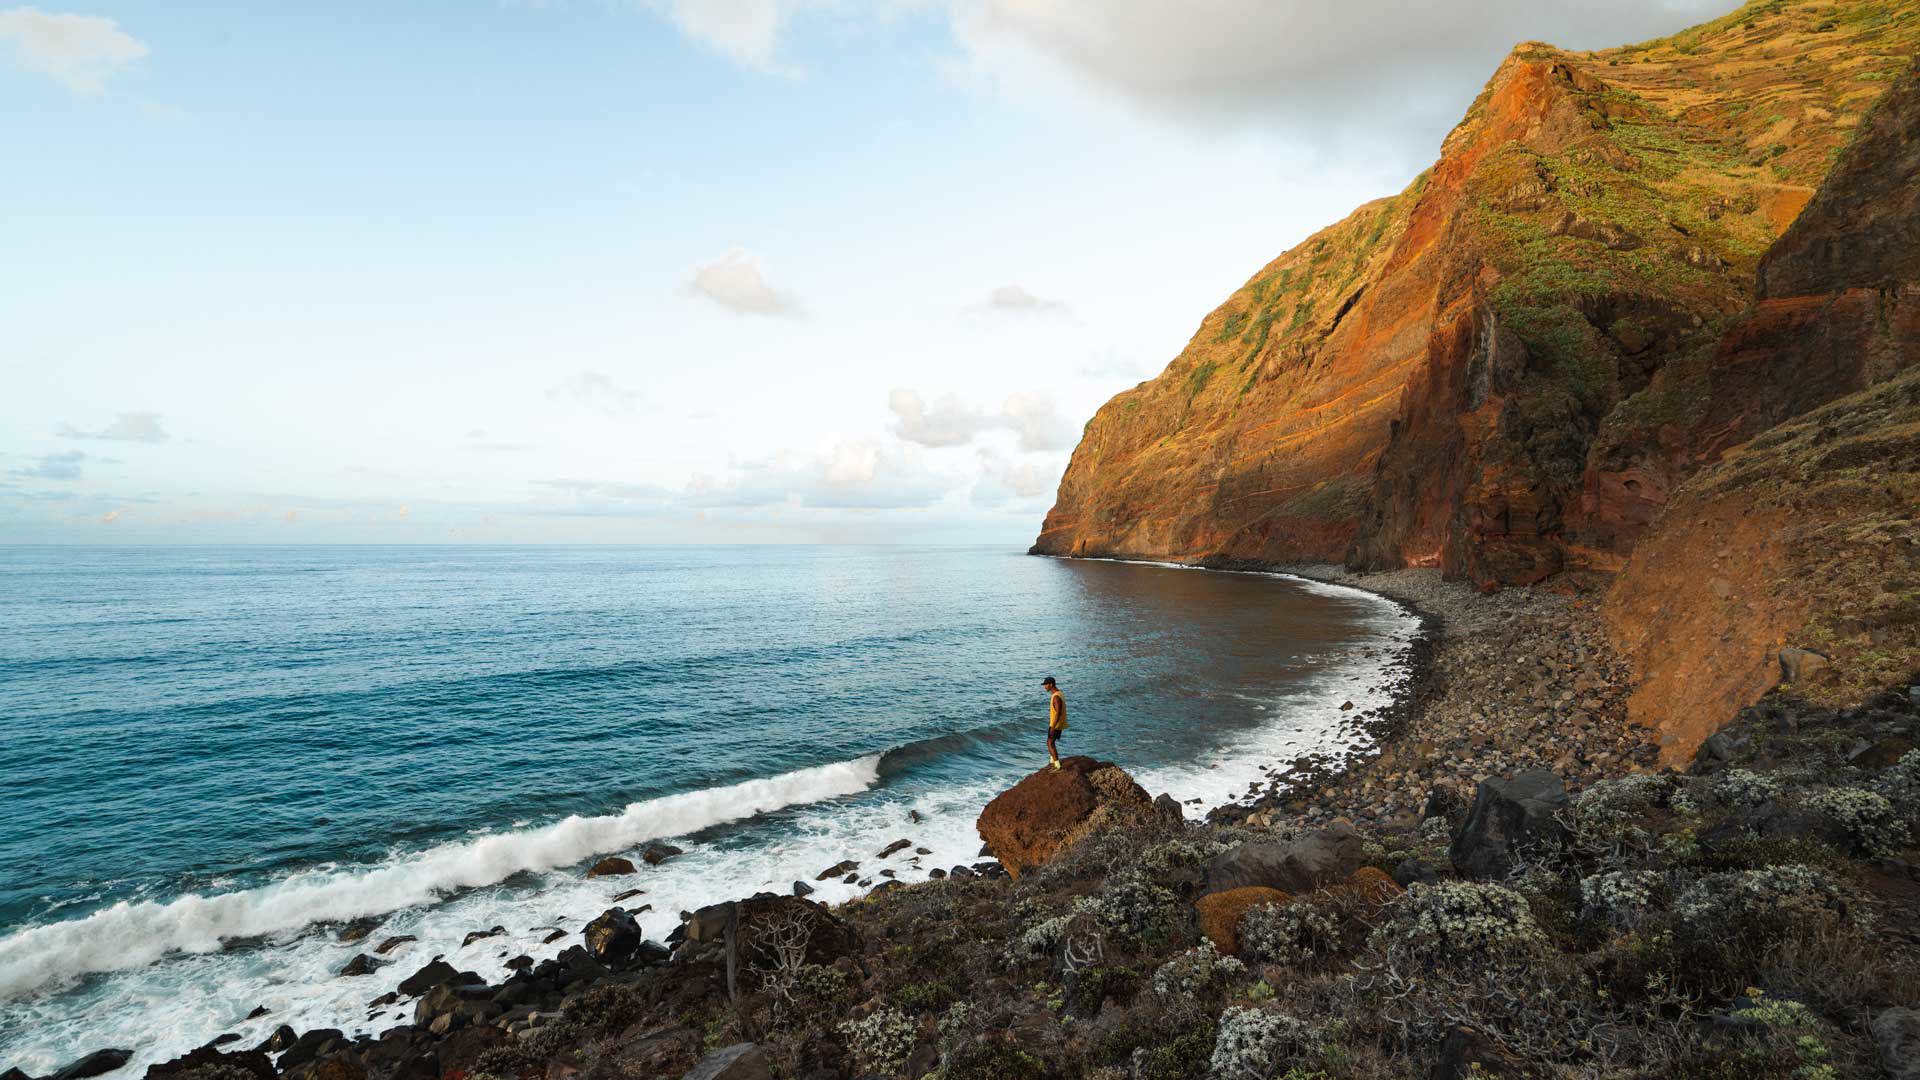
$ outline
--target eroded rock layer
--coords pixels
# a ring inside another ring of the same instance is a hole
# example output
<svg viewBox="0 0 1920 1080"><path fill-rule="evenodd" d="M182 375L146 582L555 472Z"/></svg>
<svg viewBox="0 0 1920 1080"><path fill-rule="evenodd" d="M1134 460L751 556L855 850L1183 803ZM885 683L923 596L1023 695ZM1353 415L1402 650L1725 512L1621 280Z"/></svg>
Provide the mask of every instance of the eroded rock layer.
<svg viewBox="0 0 1920 1080"><path fill-rule="evenodd" d="M1859 387L1845 374L1724 417L1711 373L1740 366L1721 333L1753 298L1762 256L1796 219L1868 108L1906 68L1920 38L1920 19L1899 6L1765 3L1659 42L1595 53L1570 53L1534 43L1516 48L1443 146L1440 161L1399 195L1370 204L1276 259L1211 315L1163 375L1115 397L1090 421L1034 548L1039 553L1189 559L1344 560L1359 568L1434 564L1483 584L1530 584L1569 566L1619 567L1683 477L1752 431ZM1811 238L1769 263L1767 289L1793 293L1835 263L1835 249ZM1854 362L1854 341L1834 341L1827 349L1836 370ZM1887 260L1913 249L1896 234L1875 248Z"/></svg>

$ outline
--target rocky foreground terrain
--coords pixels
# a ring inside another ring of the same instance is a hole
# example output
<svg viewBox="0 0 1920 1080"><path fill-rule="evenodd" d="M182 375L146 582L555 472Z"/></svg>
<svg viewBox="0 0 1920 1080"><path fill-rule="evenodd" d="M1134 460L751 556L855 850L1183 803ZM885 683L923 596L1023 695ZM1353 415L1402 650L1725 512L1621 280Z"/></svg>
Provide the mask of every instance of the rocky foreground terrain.
<svg viewBox="0 0 1920 1080"><path fill-rule="evenodd" d="M807 883L686 913L668 942L644 941L630 912L616 907L494 986L436 959L368 1010L410 1019L376 1038L284 1029L259 1048L226 1039L148 1071L146 1080L829 1080L937 1076L949 1080L1316 1080L1467 1076L1819 1080L1920 1077L1920 165L1920 9L1910 2L1762 0L1675 38L1592 54L1521 45L1416 183L1283 255L1211 317L1166 374L1112 401L1088 427L1036 550L1282 566L1412 603L1437 630L1398 709L1353 721L1380 739L1380 755L1337 774L1326 761L1283 762L1238 805L1188 820L1178 792L1144 792L1120 765L1079 758L1027 778L981 810L982 859L830 909L806 898ZM52 1078L83 1080L124 1066L124 1051L99 1050ZM857 874L913 840L855 854L820 877Z"/></svg>
<svg viewBox="0 0 1920 1080"><path fill-rule="evenodd" d="M666 943L644 941L630 912L616 907L495 986L435 958L368 1011L398 1010L412 1020L372 1038L283 1028L258 1048L225 1039L147 1071L147 1080L773 1080L1084 1078L1088 1080L1584 1077L1804 1080L1920 1076L1920 680L1837 710L1777 691L1712 737L1685 771L1649 768L1650 748L1619 727L1619 691L1569 661L1594 641L1582 598L1535 592L1483 597L1425 576L1401 574L1375 584L1449 610L1455 622L1387 755L1326 789L1259 794L1252 804L1191 821L1174 793L1146 793L1119 766L1079 757L1029 776L981 810L986 859L831 908L806 899L807 883L690 912ZM75 1080L116 1069L127 1054L108 1049L79 1059L56 1079ZM1562 750L1537 729L1541 712L1569 724ZM836 877L891 853L870 852L821 872ZM1487 662L1518 647L1529 662L1504 669Z"/></svg>

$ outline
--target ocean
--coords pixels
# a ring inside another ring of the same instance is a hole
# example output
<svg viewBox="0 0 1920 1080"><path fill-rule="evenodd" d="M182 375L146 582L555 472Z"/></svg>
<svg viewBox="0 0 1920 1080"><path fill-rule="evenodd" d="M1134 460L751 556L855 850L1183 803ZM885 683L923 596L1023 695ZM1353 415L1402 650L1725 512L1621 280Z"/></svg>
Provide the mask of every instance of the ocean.
<svg viewBox="0 0 1920 1080"><path fill-rule="evenodd" d="M911 881L979 857L974 818L992 794L1045 762L1046 674L1057 677L1071 704L1062 751L1113 760L1196 815L1239 794L1269 766L1307 752L1355 752L1354 717L1391 700L1383 676L1404 660L1418 622L1384 599L1283 576L1031 557L998 547L0 547L0 1041L0 1065L40 1076L95 1048L135 1049L126 1077L229 1031L251 1046L279 1024L372 1033L405 1018L365 1006L435 955L496 980L513 955L549 956L572 942L540 943L554 926L574 933L630 887L649 937L664 938L683 910L765 889L783 892L847 857ZM631 877L584 879L586 865L666 839L686 853ZM416 937L371 976L338 976L353 955L399 934ZM378 920L367 941L339 941L345 921ZM862 890L827 881L814 898L840 902ZM896 838L932 853L874 857ZM463 947L469 930L506 929Z"/></svg>

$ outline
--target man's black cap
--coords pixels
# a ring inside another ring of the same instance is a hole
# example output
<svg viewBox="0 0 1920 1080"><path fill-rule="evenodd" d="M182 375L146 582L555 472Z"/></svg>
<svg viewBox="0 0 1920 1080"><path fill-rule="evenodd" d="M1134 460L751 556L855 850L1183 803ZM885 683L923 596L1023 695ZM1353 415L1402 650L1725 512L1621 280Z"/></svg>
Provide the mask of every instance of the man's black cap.
<svg viewBox="0 0 1920 1080"><path fill-rule="evenodd" d="M1048 676L1042 679L1042 686L1055 686L1056 684L1054 677Z"/></svg>

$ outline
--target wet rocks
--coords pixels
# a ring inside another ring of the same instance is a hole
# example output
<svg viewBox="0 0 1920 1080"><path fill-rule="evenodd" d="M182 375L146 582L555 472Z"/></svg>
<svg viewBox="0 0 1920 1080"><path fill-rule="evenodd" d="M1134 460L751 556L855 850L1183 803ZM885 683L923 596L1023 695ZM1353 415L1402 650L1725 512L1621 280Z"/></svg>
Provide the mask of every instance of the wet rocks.
<svg viewBox="0 0 1920 1080"><path fill-rule="evenodd" d="M815 881L824 881L834 878L840 878L858 869L861 864L855 860L846 860L827 868L816 875Z"/></svg>
<svg viewBox="0 0 1920 1080"><path fill-rule="evenodd" d="M611 908L588 924L583 931L587 950L598 961L609 966L620 966L632 957L645 937L634 917L623 908Z"/></svg>
<svg viewBox="0 0 1920 1080"><path fill-rule="evenodd" d="M912 842L907 839L899 839L889 844L878 853L878 858L885 859L898 852L912 846Z"/></svg>
<svg viewBox="0 0 1920 1080"><path fill-rule="evenodd" d="M366 954L361 953L355 955L339 972L340 977L358 977L372 974L383 965Z"/></svg>
<svg viewBox="0 0 1920 1080"><path fill-rule="evenodd" d="M71 1063L49 1076L46 1080L86 1080L124 1067L132 1056L132 1051L121 1049L102 1049L90 1053Z"/></svg>
<svg viewBox="0 0 1920 1080"><path fill-rule="evenodd" d="M388 955L396 949L418 939L412 935L400 935L384 939L373 951L378 955Z"/></svg>
<svg viewBox="0 0 1920 1080"><path fill-rule="evenodd" d="M649 844L643 849L642 858L645 863L650 866L656 866L673 857L684 854L683 849L668 843L655 842Z"/></svg>
<svg viewBox="0 0 1920 1080"><path fill-rule="evenodd" d="M418 996L437 986L449 983L478 983L482 981L479 976L471 972L458 971L437 955L433 960L399 983L398 990L402 995L410 997Z"/></svg>
<svg viewBox="0 0 1920 1080"><path fill-rule="evenodd" d="M244 1074L249 1074L257 1080L273 1080L275 1075L273 1065L267 1054L259 1051L239 1051L226 1054L210 1045L196 1049L175 1059L150 1066L145 1075L145 1080L171 1080L207 1069L234 1070Z"/></svg>
<svg viewBox="0 0 1920 1080"><path fill-rule="evenodd" d="M631 861L622 857L609 857L601 860L588 870L585 876L589 878L630 875L636 873L637 869Z"/></svg>
<svg viewBox="0 0 1920 1080"><path fill-rule="evenodd" d="M329 1028L313 1030L303 1033L287 1048L278 1061L278 1067L283 1073L316 1060L323 1055L345 1046L347 1041L342 1030Z"/></svg>
<svg viewBox="0 0 1920 1080"><path fill-rule="evenodd" d="M469 932L464 938L461 947L466 948L479 941L498 936L502 936L507 932L503 926L495 926L486 930Z"/></svg>

